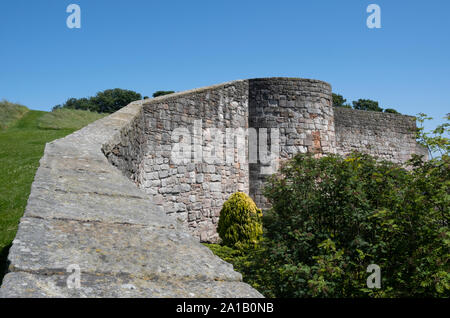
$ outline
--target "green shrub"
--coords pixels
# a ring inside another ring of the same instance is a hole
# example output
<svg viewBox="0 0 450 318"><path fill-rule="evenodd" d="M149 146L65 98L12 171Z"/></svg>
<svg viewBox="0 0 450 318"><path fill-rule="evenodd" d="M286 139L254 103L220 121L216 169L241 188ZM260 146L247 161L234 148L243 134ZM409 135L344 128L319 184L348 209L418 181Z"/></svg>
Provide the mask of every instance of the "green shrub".
<svg viewBox="0 0 450 318"><path fill-rule="evenodd" d="M225 261L231 263L236 271L242 274L243 278L243 281L247 283L260 292L266 297L276 297L272 292L274 289L273 285L277 283L270 281L271 276L267 274L270 267L267 263L264 263L263 255L264 251L261 247L261 245L251 246L247 246L247 248L231 248L227 246L216 244L208 244L204 243L204 245L211 249L213 253Z"/></svg>
<svg viewBox="0 0 450 318"><path fill-rule="evenodd" d="M270 286L266 286L270 293L278 297L450 297L450 274L449 261L450 233L448 225L450 213L450 158L445 154L441 159L424 162L417 156L412 159L408 170L387 161L377 161L368 155L354 154L347 158L331 155L317 159L309 154L299 154L282 167L280 173L271 177L264 193L273 206L264 219L265 237L263 244L264 251L255 265L261 267L256 270L265 275L263 281L272 282ZM367 289L366 282L368 275L367 266L371 264L377 264L381 269L381 289Z"/></svg>
<svg viewBox="0 0 450 318"><path fill-rule="evenodd" d="M249 245L255 245L260 241L262 234L262 223L261 219L262 215L262 211L260 210L249 196L242 192L238 192L231 195L229 199L224 204L221 210L217 230L223 244L230 247L243 247Z"/></svg>

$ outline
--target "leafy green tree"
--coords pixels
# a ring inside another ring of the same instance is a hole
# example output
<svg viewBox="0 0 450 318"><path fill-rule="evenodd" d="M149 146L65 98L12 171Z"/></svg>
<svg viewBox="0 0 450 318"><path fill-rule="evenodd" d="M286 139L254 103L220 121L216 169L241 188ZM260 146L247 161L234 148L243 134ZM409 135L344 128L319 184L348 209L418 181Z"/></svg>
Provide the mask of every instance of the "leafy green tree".
<svg viewBox="0 0 450 318"><path fill-rule="evenodd" d="M268 297L450 297L450 264L449 260L450 240L449 220L450 216L450 165L449 144L450 114L446 114L446 122L440 125L430 133L423 132L423 122L431 117L419 113L417 120L422 125L418 129L418 141L441 155L426 162L416 154L406 163L401 165L382 160L364 154L354 153L345 158L337 155L316 158L309 154L299 154L282 165L279 172L268 179L265 195L273 206L263 218L264 232L262 242L254 249L239 249L216 245L211 247L216 254L233 264L237 270L243 274L244 280ZM381 289L370 289L366 287L367 267L372 263L381 267Z"/></svg>
<svg viewBox="0 0 450 318"><path fill-rule="evenodd" d="M377 101L375 101L368 99L358 99L357 101L353 101L352 104L353 104L353 108L359 110L373 111L382 112L383 110L379 105Z"/></svg>
<svg viewBox="0 0 450 318"><path fill-rule="evenodd" d="M142 95L133 91L116 88L117 89L109 89L98 93L93 97L76 99L78 98L70 98L62 105L56 105L53 110L64 108L74 109L85 110L93 111L101 113L111 113L116 111L134 101L142 99Z"/></svg>
<svg viewBox="0 0 450 318"><path fill-rule="evenodd" d="M135 92L130 90L125 90L117 88L115 89L111 89L100 92L93 98L93 102L96 106L98 112L103 113L111 113L116 111L134 101L142 99L141 94Z"/></svg>
<svg viewBox="0 0 450 318"><path fill-rule="evenodd" d="M158 91L154 92L152 96L155 98L155 97L164 96L162 95L167 95L175 93L175 91Z"/></svg>
<svg viewBox="0 0 450 318"><path fill-rule="evenodd" d="M371 156L355 153L347 158L331 155L317 159L310 154L299 154L282 166L280 173L270 178L265 193L273 207L264 220L265 231L262 251L249 272L258 272L256 276L249 275L244 271L248 277L265 277L259 282L269 282L263 290L269 290L268 294L280 297L450 297L450 277L449 264L450 232L448 225L450 214L450 158L444 155L441 159L424 162L416 155L408 164L409 170L387 161L378 161ZM370 289L366 287L367 267L370 263L379 265L382 271L382 289Z"/></svg>
<svg viewBox="0 0 450 318"><path fill-rule="evenodd" d="M339 94L334 94L333 92L332 96L333 102L333 106L336 107L342 107L351 108L351 106L347 104L346 103L347 100L341 95Z"/></svg>
<svg viewBox="0 0 450 318"><path fill-rule="evenodd" d="M359 99L358 101L354 101L352 102L354 110L355 109L362 110L377 111L382 112L383 108L379 107L378 103L379 102L368 99ZM353 108L348 104L346 103L347 101L342 95L333 93L332 96L333 102L333 106L336 107L340 107ZM383 111L387 113L400 114L395 109L389 108L387 108Z"/></svg>
<svg viewBox="0 0 450 318"><path fill-rule="evenodd" d="M384 109L385 114L386 113L399 114L400 114L399 112L394 109L390 108L388 108Z"/></svg>
<svg viewBox="0 0 450 318"><path fill-rule="evenodd" d="M97 107L96 106L93 102L91 98L83 98L77 99L75 98L71 98L66 101L66 103L60 108L76 109L93 111L97 111Z"/></svg>
<svg viewBox="0 0 450 318"><path fill-rule="evenodd" d="M450 147L450 112L443 118L447 121L440 125L430 132L426 132L424 126L424 122L427 120L432 120L433 118L428 116L423 113L419 113L416 118L416 119L419 124L416 135L418 142L422 145L428 149L430 158L433 158L433 155L437 153L441 156L444 155L449 155Z"/></svg>

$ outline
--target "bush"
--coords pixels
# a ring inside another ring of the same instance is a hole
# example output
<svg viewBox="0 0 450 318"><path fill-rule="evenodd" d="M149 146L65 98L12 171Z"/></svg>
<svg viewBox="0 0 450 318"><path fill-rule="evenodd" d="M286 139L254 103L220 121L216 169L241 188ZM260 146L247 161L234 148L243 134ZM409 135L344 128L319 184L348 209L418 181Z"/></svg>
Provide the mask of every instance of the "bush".
<svg viewBox="0 0 450 318"><path fill-rule="evenodd" d="M229 247L235 247L240 248L249 245L255 245L260 241L262 234L262 223L261 219L262 215L262 211L260 210L249 196L242 192L238 192L231 195L229 199L224 204L221 210L217 230L223 244Z"/></svg>
<svg viewBox="0 0 450 318"><path fill-rule="evenodd" d="M225 261L231 263L236 271L240 272L243 277L243 281L249 284L254 288L267 297L275 297L271 290L274 290L273 285L277 283L270 281L270 277L267 273L270 268L266 262L265 264L262 255L264 252L260 245L243 248L230 248L230 247L217 244L208 244L204 243L204 245L211 249L213 253Z"/></svg>
<svg viewBox="0 0 450 318"><path fill-rule="evenodd" d="M265 275L263 281L272 282L266 289L277 297L409 297L413 296L450 297L449 251L450 243L450 232L448 226L450 210L450 161L449 156L423 163L418 156L409 161L410 171L387 161L377 161L368 155L354 154L346 159L332 155L316 159L309 154L299 154L282 167L280 173L269 178L265 194L273 207L264 219L265 235L262 254L256 263L260 268L255 270ZM378 264L381 269L382 289L368 289L365 282L370 274L365 271L370 264Z"/></svg>

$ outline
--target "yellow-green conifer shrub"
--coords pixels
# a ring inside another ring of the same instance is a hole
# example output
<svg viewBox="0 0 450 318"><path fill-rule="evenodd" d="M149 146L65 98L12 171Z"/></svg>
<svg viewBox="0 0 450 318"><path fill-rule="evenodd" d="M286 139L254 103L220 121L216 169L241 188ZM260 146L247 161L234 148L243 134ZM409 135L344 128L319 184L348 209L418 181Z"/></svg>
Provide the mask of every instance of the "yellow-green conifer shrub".
<svg viewBox="0 0 450 318"><path fill-rule="evenodd" d="M236 192L225 202L220 213L220 216L218 224L218 233L224 245L231 247L235 247L239 248L250 245L256 245L261 239L263 231L262 226L262 212L250 197L244 193L240 192Z"/></svg>

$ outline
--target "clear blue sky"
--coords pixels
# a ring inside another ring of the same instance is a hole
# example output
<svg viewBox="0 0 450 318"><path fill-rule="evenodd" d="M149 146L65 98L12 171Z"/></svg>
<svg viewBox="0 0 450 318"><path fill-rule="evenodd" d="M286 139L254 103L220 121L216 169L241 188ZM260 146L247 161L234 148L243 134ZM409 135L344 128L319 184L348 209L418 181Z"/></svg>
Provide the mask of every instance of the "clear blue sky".
<svg viewBox="0 0 450 318"><path fill-rule="evenodd" d="M115 87L135 90L148 97L156 90L184 90L238 79L273 76L288 76L320 79L332 84L334 92L344 95L348 101L363 98L377 99L382 107L392 107L403 113L412 115L423 112L438 118L450 111L450 1L376 0L369 1L353 0L338 1L334 0L270 0L126 0L0 0L0 98L22 103L33 109L47 110L71 97L91 96L101 90ZM68 29L66 7L72 3L81 5L82 29ZM368 29L366 7L374 2L381 7L381 29Z"/></svg>

